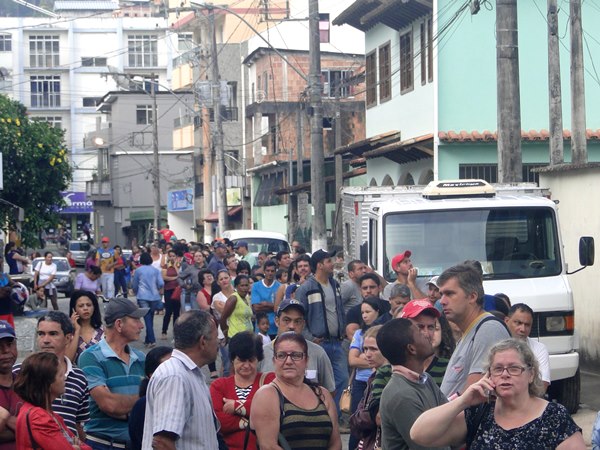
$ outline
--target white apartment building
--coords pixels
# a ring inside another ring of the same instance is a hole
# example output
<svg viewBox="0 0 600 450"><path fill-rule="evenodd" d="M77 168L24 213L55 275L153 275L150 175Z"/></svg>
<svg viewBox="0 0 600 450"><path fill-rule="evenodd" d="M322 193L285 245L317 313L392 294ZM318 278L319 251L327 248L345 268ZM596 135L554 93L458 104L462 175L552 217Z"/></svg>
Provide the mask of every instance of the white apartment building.
<svg viewBox="0 0 600 450"><path fill-rule="evenodd" d="M101 116L95 105L107 92L117 90L117 84L111 75L111 71L139 76L141 80L153 78L166 87L170 84L172 61L178 54L178 45L187 46L185 39L178 43L178 35L168 29L167 22L163 17L115 17L113 11L101 10L84 15L75 11L62 11L60 18L8 17L0 18L0 69L4 77L0 77L0 92L8 95L24 104L32 117L38 117L66 130L65 139L70 149L75 170L71 191L85 191L85 181L90 179L96 164L96 153L84 152L84 134L96 129L96 118ZM125 140L128 136L114 136L116 146L119 139ZM86 3L89 7L90 2L69 2L74 5ZM149 82L143 87L149 91ZM140 83L132 87L139 90Z"/></svg>

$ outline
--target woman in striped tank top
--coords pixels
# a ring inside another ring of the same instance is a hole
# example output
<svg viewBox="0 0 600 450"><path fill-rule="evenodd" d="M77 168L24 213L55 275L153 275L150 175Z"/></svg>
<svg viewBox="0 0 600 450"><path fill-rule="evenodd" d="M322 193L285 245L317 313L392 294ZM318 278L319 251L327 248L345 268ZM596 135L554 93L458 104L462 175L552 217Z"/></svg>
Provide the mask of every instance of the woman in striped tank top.
<svg viewBox="0 0 600 450"><path fill-rule="evenodd" d="M341 442L335 405L329 392L319 386L311 384L305 378L308 359L307 355L308 349L306 341L303 336L292 331L281 334L275 341L273 361L276 376L274 381L260 389L255 395L251 415L251 427L256 430L257 439L261 450L297 449L310 450L341 450ZM279 404L279 408L272 407Z"/></svg>

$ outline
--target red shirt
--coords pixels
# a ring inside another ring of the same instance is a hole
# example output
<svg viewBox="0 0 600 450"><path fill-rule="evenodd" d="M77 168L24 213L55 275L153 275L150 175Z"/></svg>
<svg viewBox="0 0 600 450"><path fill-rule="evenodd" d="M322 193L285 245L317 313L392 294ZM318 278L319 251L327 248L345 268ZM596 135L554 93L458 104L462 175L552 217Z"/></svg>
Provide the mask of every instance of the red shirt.
<svg viewBox="0 0 600 450"><path fill-rule="evenodd" d="M59 415L51 413L40 407L37 407L25 402L22 407L17 418L16 431L16 436L17 450L28 450L33 449L28 429L27 423L29 423L29 428L38 448L42 445L44 450L61 450L72 448L72 443L68 440L67 436L71 439L75 437L68 429L63 419ZM80 442L80 450L92 450L90 446Z"/></svg>
<svg viewBox="0 0 600 450"><path fill-rule="evenodd" d="M172 230L168 229L162 229L164 230L160 230L159 232L163 237L164 240L168 242L170 241L171 237L175 236L175 234Z"/></svg>

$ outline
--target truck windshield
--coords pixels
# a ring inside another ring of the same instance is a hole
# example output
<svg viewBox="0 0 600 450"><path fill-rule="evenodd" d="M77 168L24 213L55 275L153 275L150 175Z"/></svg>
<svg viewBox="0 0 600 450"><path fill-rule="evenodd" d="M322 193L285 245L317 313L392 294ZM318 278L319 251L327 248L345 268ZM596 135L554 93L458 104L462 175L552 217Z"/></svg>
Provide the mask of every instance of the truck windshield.
<svg viewBox="0 0 600 450"><path fill-rule="evenodd" d="M405 250L412 251L412 264L419 269L419 276L440 275L446 268L467 260L477 260L481 262L484 272L484 279L501 279L545 277L559 274L562 270L555 215L551 208L538 207L534 208L505 208L407 212L386 214L384 218L384 276L390 280L396 277L390 266L392 258Z"/></svg>

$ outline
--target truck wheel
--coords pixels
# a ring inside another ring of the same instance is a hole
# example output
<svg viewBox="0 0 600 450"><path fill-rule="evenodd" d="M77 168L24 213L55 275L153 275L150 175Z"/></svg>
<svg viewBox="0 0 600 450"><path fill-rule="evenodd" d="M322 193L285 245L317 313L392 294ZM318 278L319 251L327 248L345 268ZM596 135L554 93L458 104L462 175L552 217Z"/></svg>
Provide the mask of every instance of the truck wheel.
<svg viewBox="0 0 600 450"><path fill-rule="evenodd" d="M549 390L549 396L551 400L555 400L566 408L570 414L575 414L579 408L580 396L580 372L579 368L573 377L557 381L552 383Z"/></svg>

